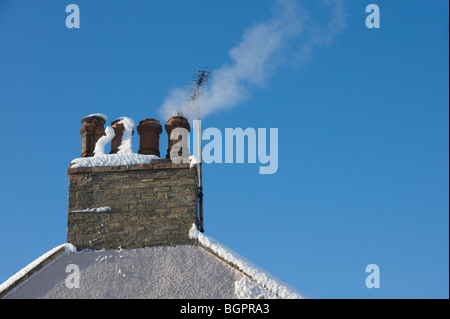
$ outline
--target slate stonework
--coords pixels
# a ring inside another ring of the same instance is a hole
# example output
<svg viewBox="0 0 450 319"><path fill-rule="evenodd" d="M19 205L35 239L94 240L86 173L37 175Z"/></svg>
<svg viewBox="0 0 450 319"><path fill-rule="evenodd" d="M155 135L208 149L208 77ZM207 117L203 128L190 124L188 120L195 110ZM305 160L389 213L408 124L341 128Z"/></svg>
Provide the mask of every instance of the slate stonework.
<svg viewBox="0 0 450 319"><path fill-rule="evenodd" d="M187 235L193 223L198 223L197 212L197 194L196 169L190 168L188 164L175 164L168 160L154 160L152 164L135 166L68 168L69 184L69 204L67 241L75 245L79 251L86 248L93 249L128 249L158 246L189 244L194 243ZM83 210L100 207L111 207L111 211L99 212L79 212Z"/></svg>

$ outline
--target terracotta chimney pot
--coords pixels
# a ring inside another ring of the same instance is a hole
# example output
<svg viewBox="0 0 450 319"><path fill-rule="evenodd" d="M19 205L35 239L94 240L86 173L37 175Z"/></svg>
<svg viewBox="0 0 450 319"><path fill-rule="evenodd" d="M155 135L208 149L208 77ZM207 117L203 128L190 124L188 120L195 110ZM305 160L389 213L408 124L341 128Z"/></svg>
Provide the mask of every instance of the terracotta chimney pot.
<svg viewBox="0 0 450 319"><path fill-rule="evenodd" d="M115 132L115 136L111 141L111 149L110 154L117 154L120 146L122 142L122 139L123 133L125 129L124 125L122 123L118 123L122 120L121 119L117 119L111 123L111 127L113 128ZM131 134L134 135L134 129Z"/></svg>
<svg viewBox="0 0 450 319"><path fill-rule="evenodd" d="M102 116L95 115L91 115L81 119L82 127L80 130L80 133L82 137L82 150L81 157L94 157L94 152L95 146L97 142L105 133L104 125L106 121Z"/></svg>
<svg viewBox="0 0 450 319"><path fill-rule="evenodd" d="M162 127L160 124L159 120L154 119L145 119L139 122L137 129L137 131L140 136L140 145L138 153L146 155L153 155L160 156L159 145L159 139L162 132Z"/></svg>
<svg viewBox="0 0 450 319"><path fill-rule="evenodd" d="M180 111L177 111L173 112L172 117L168 120L166 126L165 124L165 129L168 135L168 147L166 157L168 159L170 159L170 153L173 146L181 140L181 136L178 137L178 140L171 140L170 136L171 136L172 131L177 128L183 128L190 132L191 128L189 122ZM182 148L181 147L178 153L180 157L182 154Z"/></svg>

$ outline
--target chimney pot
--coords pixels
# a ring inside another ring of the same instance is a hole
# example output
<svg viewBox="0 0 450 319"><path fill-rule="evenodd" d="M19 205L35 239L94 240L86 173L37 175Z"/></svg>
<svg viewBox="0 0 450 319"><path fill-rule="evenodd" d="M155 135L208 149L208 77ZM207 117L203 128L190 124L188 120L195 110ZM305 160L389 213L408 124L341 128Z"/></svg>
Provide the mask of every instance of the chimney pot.
<svg viewBox="0 0 450 319"><path fill-rule="evenodd" d="M139 122L137 129L137 131L140 136L140 147L138 153L146 155L155 155L160 157L159 144L159 137L162 132L162 127L159 122L160 121L152 118L150 119L145 119Z"/></svg>
<svg viewBox="0 0 450 319"><path fill-rule="evenodd" d="M81 157L90 157L94 156L94 152L95 146L97 142L105 133L104 125L106 121L104 117L99 115L92 115L81 118L82 128L80 129L80 133L82 137L82 150Z"/></svg>
<svg viewBox="0 0 450 319"><path fill-rule="evenodd" d="M111 144L111 149L110 154L117 154L120 146L122 142L122 138L125 127L122 123L118 123L122 120L121 119L117 119L111 123L111 127L114 129L115 133L115 137L112 139ZM131 134L134 135L134 129Z"/></svg>
<svg viewBox="0 0 450 319"><path fill-rule="evenodd" d="M182 115L184 114L180 111L176 111L171 115L173 115L167 122L166 126L165 124L165 129L168 135L168 147L166 157L167 159L171 159L170 154L172 147L181 139L181 135L177 140L171 140L170 136L171 136L172 131L177 128L182 128L186 129L189 133L191 130L191 126L190 128L189 121ZM179 156L183 155L182 154L182 149L180 148L179 152Z"/></svg>

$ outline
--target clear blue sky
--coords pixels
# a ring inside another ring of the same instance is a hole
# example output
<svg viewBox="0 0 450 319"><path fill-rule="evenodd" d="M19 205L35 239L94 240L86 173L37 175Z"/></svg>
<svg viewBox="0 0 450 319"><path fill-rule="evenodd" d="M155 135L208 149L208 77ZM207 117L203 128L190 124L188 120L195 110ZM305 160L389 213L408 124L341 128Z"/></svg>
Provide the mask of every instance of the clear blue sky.
<svg viewBox="0 0 450 319"><path fill-rule="evenodd" d="M447 0L348 1L342 1L346 28L332 26L328 12L314 1L302 1L310 19L305 20L305 31L313 24L333 37L315 46L307 57L299 50L314 37L310 27L284 49L282 55L263 85L251 87L248 96L234 107L212 114L203 120L204 127L229 128L279 128L279 168L275 175L258 175L259 164L204 164L206 234L221 242L312 298L449 298L449 292L449 7ZM0 0L0 103L2 122L0 168L0 283L33 260L66 240L68 185L66 170L71 160L81 153L80 118L91 113L105 113L111 121L121 116L132 117L136 122L149 117L160 118L158 110L172 89L188 84L198 65L207 65L213 71L230 62L229 50L239 44L245 30L270 18L273 2L257 0L233 1L180 0L158 1L120 1L80 0L16 1ZM366 289L365 266L375 263L381 268L381 289ZM81 29L67 29L65 7L71 3L79 4L81 12ZM381 12L381 29L367 29L365 7L371 3L379 4ZM167 135L161 134L161 152L165 153ZM138 151L138 140L134 138L134 152Z"/></svg>

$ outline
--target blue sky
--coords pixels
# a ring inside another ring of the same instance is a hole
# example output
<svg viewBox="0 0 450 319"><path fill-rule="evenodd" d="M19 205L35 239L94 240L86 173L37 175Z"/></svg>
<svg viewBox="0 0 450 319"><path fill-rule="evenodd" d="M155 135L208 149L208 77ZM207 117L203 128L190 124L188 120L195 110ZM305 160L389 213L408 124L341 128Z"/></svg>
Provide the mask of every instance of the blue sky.
<svg viewBox="0 0 450 319"><path fill-rule="evenodd" d="M448 298L449 284L449 90L449 38L448 0L341 1L342 9L338 16L345 25L333 24L330 8L312 1L299 1L302 31L288 42L269 63L269 72L262 83L245 85L247 97L202 119L203 128L278 128L279 166L275 175L259 175L259 164L204 164L206 234L221 242L312 298ZM271 19L275 2L256 0L234 1L179 0L157 1L16 1L0 0L0 106L3 119L0 165L0 283L33 260L66 240L68 181L66 170L71 160L81 153L80 118L91 113L105 113L111 121L121 116L131 117L135 122L151 117L165 121L159 111L172 90L187 85L198 66L207 65L214 71L232 63L229 51L240 44L246 30ZM79 4L81 14L81 29L67 29L65 7L71 3ZM381 29L367 29L365 7L371 3L377 3L381 11ZM381 284L380 289L367 289L365 268L369 263L380 266ZM160 149L164 155L168 137L162 133ZM138 140L134 138L134 152L138 151Z"/></svg>

